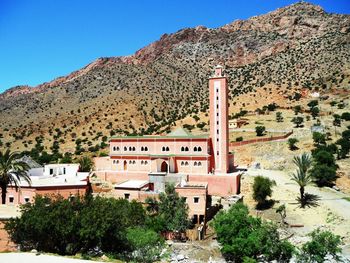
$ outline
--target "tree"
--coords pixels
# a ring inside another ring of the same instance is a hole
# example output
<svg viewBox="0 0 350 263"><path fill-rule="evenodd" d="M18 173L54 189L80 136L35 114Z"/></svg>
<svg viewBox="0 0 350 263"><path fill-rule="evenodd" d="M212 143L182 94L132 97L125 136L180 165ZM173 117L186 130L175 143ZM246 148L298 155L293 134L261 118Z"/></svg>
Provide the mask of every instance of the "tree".
<svg viewBox="0 0 350 263"><path fill-rule="evenodd" d="M302 109L300 105L296 105L294 108L294 111L295 115L298 115L298 113L301 113Z"/></svg>
<svg viewBox="0 0 350 263"><path fill-rule="evenodd" d="M185 198L179 196L175 189L174 185L168 184L170 185L166 185L165 193L160 193L159 198L159 216L162 218L166 225L165 224L166 229L165 230L177 232L184 232L188 227L190 223L188 217L188 207Z"/></svg>
<svg viewBox="0 0 350 263"><path fill-rule="evenodd" d="M322 145L326 145L326 135L322 133L317 132L313 132L313 140L315 145L318 146Z"/></svg>
<svg viewBox="0 0 350 263"><path fill-rule="evenodd" d="M132 253L130 253L129 258L134 261L139 262L143 262L150 263L154 262L159 261L161 252L164 245L164 240L156 232L152 230L139 227L128 228L126 234L127 240L132 250Z"/></svg>
<svg viewBox="0 0 350 263"><path fill-rule="evenodd" d="M303 117L297 116L299 117L293 117L291 121L296 125L296 128L302 127L302 124L304 120Z"/></svg>
<svg viewBox="0 0 350 263"><path fill-rule="evenodd" d="M341 118L346 121L350 121L350 112L344 112L343 114L342 112Z"/></svg>
<svg viewBox="0 0 350 263"><path fill-rule="evenodd" d="M319 187L326 186L331 186L337 178L336 171L338 167L335 161L335 159L333 155L329 150L327 147L322 147L322 148L312 152L314 163L312 169L311 168L310 173L314 181Z"/></svg>
<svg viewBox="0 0 350 263"><path fill-rule="evenodd" d="M310 110L311 112L311 114L314 120L317 116L318 116L320 111L318 107L314 107Z"/></svg>
<svg viewBox="0 0 350 263"><path fill-rule="evenodd" d="M89 172L91 171L93 167L93 163L92 159L88 156L84 156L79 159L79 170L82 172Z"/></svg>
<svg viewBox="0 0 350 263"><path fill-rule="evenodd" d="M9 185L14 185L17 191L20 186L20 180L23 179L30 185L31 184L31 180L27 172L30 168L26 162L20 161L20 154L16 152L12 152L8 149L4 152L0 152L0 186L2 193L1 197L2 199L2 204L6 204L7 189Z"/></svg>
<svg viewBox="0 0 350 263"><path fill-rule="evenodd" d="M309 168L311 167L312 161L312 160L309 154L304 153L300 156L295 156L293 159L294 164L298 167L297 168L296 172L292 174L291 180L297 183L299 186L300 197L299 200L302 208L304 208L306 204L305 193L305 187L311 183L312 179L308 172Z"/></svg>
<svg viewBox="0 0 350 263"><path fill-rule="evenodd" d="M350 141L344 138L340 138L342 139L337 140L336 144L340 146L339 153L338 151L339 158L343 159L344 157L345 159L348 154L349 154L350 150Z"/></svg>
<svg viewBox="0 0 350 263"><path fill-rule="evenodd" d="M272 194L272 187L276 185L276 182L266 177L260 176L258 176L254 178L253 189L253 199L258 202L257 203L257 208L259 209L264 208L267 204L266 199L269 195L270 198Z"/></svg>
<svg viewBox="0 0 350 263"><path fill-rule="evenodd" d="M340 236L336 235L329 231L322 231L318 228L309 234L311 237L311 241L306 242L301 249L301 253L298 257L299 262L315 262L320 263L325 262L325 258L328 254L333 256L334 259L338 261L340 259L338 255L342 250L340 246L342 243Z"/></svg>
<svg viewBox="0 0 350 263"><path fill-rule="evenodd" d="M340 127L341 125L341 116L339 114L335 114L334 113L333 118L334 116L333 125L336 126Z"/></svg>
<svg viewBox="0 0 350 263"><path fill-rule="evenodd" d="M241 203L234 204L228 211L221 210L214 218L212 225L217 235L217 239L221 246L221 251L227 261L236 262L241 262L246 258L256 259L260 256L263 255L266 261L276 260L279 262L288 262L294 252L294 247L289 242L280 240L276 225L261 220L261 218L256 218L249 215L248 207Z"/></svg>
<svg viewBox="0 0 350 263"><path fill-rule="evenodd" d="M299 140L295 138L289 138L288 141L289 149L293 151L294 150L298 149L298 147L296 145L297 142L298 144Z"/></svg>
<svg viewBox="0 0 350 263"><path fill-rule="evenodd" d="M318 101L316 100L311 100L307 105L309 106L310 110L311 110L317 106L318 105Z"/></svg>
<svg viewBox="0 0 350 263"><path fill-rule="evenodd" d="M279 122L283 122L283 119L282 112L276 112L276 121Z"/></svg>
<svg viewBox="0 0 350 263"><path fill-rule="evenodd" d="M259 136L263 136L264 133L266 129L265 126L256 126L255 131L256 129L256 135Z"/></svg>

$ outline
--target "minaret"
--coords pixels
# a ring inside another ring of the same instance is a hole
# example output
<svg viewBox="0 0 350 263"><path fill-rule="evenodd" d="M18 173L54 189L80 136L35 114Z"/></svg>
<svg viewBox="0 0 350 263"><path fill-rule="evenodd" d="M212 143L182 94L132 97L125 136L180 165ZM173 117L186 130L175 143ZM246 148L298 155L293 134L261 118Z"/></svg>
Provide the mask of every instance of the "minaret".
<svg viewBox="0 0 350 263"><path fill-rule="evenodd" d="M215 67L215 71L213 76L209 78L209 85L210 107L210 134L212 142L213 152L214 158L214 172L217 174L227 174L229 166L228 157L229 152L228 141L229 137L228 126L228 96L227 77L223 75L223 67L219 65Z"/></svg>

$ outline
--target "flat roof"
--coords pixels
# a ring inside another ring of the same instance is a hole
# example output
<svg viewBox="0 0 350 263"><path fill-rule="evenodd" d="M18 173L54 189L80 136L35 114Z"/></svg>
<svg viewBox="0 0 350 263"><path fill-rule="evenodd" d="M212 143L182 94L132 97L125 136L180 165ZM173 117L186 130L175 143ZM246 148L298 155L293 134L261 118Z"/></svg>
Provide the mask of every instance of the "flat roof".
<svg viewBox="0 0 350 263"><path fill-rule="evenodd" d="M115 184L114 187L117 188L131 188L129 189L141 188L148 184L148 181L144 180L128 180L119 184Z"/></svg>

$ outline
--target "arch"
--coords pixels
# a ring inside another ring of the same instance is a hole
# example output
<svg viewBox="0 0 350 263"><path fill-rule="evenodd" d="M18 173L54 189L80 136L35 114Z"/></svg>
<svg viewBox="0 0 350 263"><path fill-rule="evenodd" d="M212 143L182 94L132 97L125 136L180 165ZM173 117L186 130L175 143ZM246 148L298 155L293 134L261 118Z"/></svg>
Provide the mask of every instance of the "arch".
<svg viewBox="0 0 350 263"><path fill-rule="evenodd" d="M135 164L136 164L136 163L135 159L132 163Z"/></svg>
<svg viewBox="0 0 350 263"><path fill-rule="evenodd" d="M181 150L182 152L186 150L185 149L182 145Z"/></svg>
<svg viewBox="0 0 350 263"><path fill-rule="evenodd" d="M147 165L148 163L148 161L145 161L144 164Z"/></svg>
<svg viewBox="0 0 350 263"><path fill-rule="evenodd" d="M129 160L129 164L132 164L132 160Z"/></svg>
<svg viewBox="0 0 350 263"><path fill-rule="evenodd" d="M168 172L168 165L166 161L163 161L161 165L161 172Z"/></svg>
<svg viewBox="0 0 350 263"><path fill-rule="evenodd" d="M194 152L197 152L197 147L195 145L194 150Z"/></svg>
<svg viewBox="0 0 350 263"><path fill-rule="evenodd" d="M123 164L124 171L125 170L127 170L127 161L125 160Z"/></svg>
<svg viewBox="0 0 350 263"><path fill-rule="evenodd" d="M163 153L165 151L165 147L163 145L162 149Z"/></svg>
<svg viewBox="0 0 350 263"><path fill-rule="evenodd" d="M197 166L197 162L195 160L194 165L195 166Z"/></svg>
<svg viewBox="0 0 350 263"><path fill-rule="evenodd" d="M116 146L113 146L113 151L116 151Z"/></svg>
<svg viewBox="0 0 350 263"><path fill-rule="evenodd" d="M169 147L166 147L166 151L170 151Z"/></svg>
<svg viewBox="0 0 350 263"><path fill-rule="evenodd" d="M142 145L141 150L142 151L144 151L144 147Z"/></svg>
<svg viewBox="0 0 350 263"><path fill-rule="evenodd" d="M136 148L134 147L131 149L134 151L136 151Z"/></svg>
<svg viewBox="0 0 350 263"><path fill-rule="evenodd" d="M143 159L142 161L141 159L141 165L145 164L144 163Z"/></svg>
<svg viewBox="0 0 350 263"><path fill-rule="evenodd" d="M201 153L202 149L199 145L198 150L199 153L200 151Z"/></svg>
<svg viewBox="0 0 350 263"><path fill-rule="evenodd" d="M148 147L145 147L145 151L148 151Z"/></svg>
<svg viewBox="0 0 350 263"><path fill-rule="evenodd" d="M198 166L202 166L202 164L199 160L198 165Z"/></svg>
<svg viewBox="0 0 350 263"><path fill-rule="evenodd" d="M189 151L189 148L187 147L185 147L185 151Z"/></svg>
<svg viewBox="0 0 350 263"><path fill-rule="evenodd" d="M124 151L127 151L127 147L125 145L124 147Z"/></svg>
<svg viewBox="0 0 350 263"><path fill-rule="evenodd" d="M129 150L130 151L132 151L132 147L130 145Z"/></svg>
<svg viewBox="0 0 350 263"><path fill-rule="evenodd" d="M189 164L186 160L185 165L186 166L190 165Z"/></svg>
<svg viewBox="0 0 350 263"><path fill-rule="evenodd" d="M181 166L184 166L185 165L184 161L181 161Z"/></svg>

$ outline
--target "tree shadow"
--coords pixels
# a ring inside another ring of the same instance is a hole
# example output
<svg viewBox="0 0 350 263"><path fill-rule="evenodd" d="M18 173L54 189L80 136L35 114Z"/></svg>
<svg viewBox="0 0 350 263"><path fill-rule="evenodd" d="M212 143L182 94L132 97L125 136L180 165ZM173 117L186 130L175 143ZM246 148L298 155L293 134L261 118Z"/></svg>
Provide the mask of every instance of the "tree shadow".
<svg viewBox="0 0 350 263"><path fill-rule="evenodd" d="M262 203L258 203L256 206L256 209L261 210L265 210L270 208L273 207L274 203L275 205L275 200L271 199L270 200L266 200L266 201Z"/></svg>
<svg viewBox="0 0 350 263"><path fill-rule="evenodd" d="M305 194L303 199L302 199L299 197L296 199L301 208L309 207L315 207L319 206L318 202L320 199L321 198L317 195L306 193Z"/></svg>

